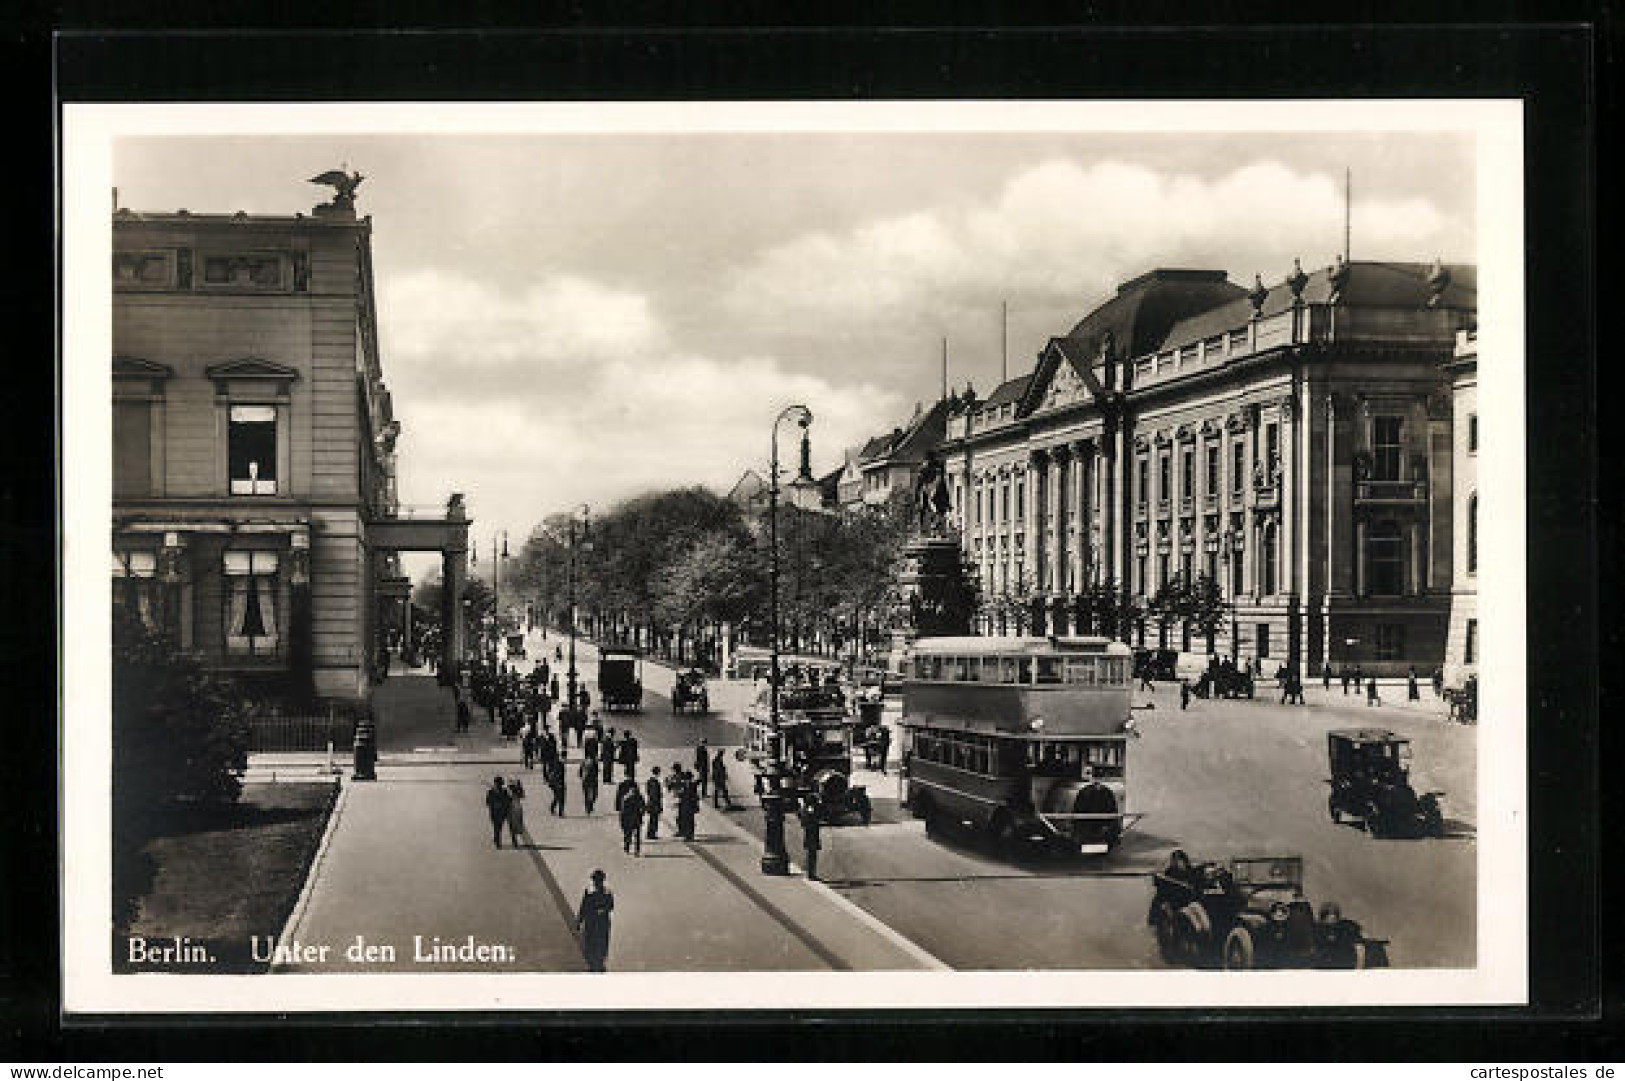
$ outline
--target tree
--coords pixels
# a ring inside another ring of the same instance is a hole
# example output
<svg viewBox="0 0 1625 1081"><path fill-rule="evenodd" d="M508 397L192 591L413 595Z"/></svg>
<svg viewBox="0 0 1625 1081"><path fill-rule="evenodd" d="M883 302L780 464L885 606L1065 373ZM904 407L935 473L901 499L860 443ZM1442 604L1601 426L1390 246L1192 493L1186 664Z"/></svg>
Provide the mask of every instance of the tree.
<svg viewBox="0 0 1625 1081"><path fill-rule="evenodd" d="M1188 591L1186 615L1195 630L1206 638L1208 653L1215 653L1215 640L1217 632L1224 624L1228 611L1219 586L1211 577L1204 574L1196 577Z"/></svg>

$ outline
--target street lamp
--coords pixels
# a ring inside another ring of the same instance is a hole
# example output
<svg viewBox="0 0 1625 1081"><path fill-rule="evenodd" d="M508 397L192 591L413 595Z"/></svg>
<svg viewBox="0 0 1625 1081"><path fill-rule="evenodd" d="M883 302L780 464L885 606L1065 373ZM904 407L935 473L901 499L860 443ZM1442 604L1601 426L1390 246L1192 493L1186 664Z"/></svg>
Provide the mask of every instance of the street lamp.
<svg viewBox="0 0 1625 1081"><path fill-rule="evenodd" d="M760 866L764 874L785 875L789 870L789 860L785 845L783 784L785 773L782 757L783 744L780 728L780 636L778 604L780 572L778 546L777 512L779 485L778 435L780 423L792 417L804 431L813 422L812 414L806 406L797 404L786 407L776 417L772 431L769 498L770 542L770 735L769 760L765 773L762 798L765 826L764 850Z"/></svg>
<svg viewBox="0 0 1625 1081"><path fill-rule="evenodd" d="M570 520L569 538L568 593L569 642L566 708L572 716L576 707L578 676L576 661L576 556L578 548L577 524L573 514ZM591 551L590 526L590 506L583 503L580 545L580 550ZM561 721L564 714L561 710Z"/></svg>

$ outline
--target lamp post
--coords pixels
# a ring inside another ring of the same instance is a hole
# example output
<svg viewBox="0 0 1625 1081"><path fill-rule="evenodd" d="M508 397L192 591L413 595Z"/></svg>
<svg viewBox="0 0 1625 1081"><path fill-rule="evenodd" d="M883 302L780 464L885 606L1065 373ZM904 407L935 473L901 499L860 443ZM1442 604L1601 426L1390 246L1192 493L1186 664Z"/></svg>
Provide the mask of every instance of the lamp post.
<svg viewBox="0 0 1625 1081"><path fill-rule="evenodd" d="M814 419L805 405L786 406L776 417L772 431L769 496L770 542L770 733L769 760L765 771L762 798L765 825L764 848L761 865L763 874L784 875L790 871L784 836L784 769L782 736L780 727L780 636L778 604L780 571L778 545L777 512L779 485L778 435L780 423L792 417L804 431Z"/></svg>
<svg viewBox="0 0 1625 1081"><path fill-rule="evenodd" d="M576 707L578 678L576 659L576 556L578 548L577 523L573 514L570 521L569 544L568 589L569 650L568 657L566 710L572 713ZM581 538L578 545L582 550L591 551L590 528L590 506L582 504Z"/></svg>

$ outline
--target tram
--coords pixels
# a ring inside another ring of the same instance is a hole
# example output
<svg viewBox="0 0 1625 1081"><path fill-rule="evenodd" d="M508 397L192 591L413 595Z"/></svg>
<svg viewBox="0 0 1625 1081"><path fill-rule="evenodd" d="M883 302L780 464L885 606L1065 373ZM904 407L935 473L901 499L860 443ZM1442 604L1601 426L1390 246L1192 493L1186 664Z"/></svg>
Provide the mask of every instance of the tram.
<svg viewBox="0 0 1625 1081"><path fill-rule="evenodd" d="M1030 637L1020 638L945 637L920 639L913 644L903 693L908 805L934 836L947 823L969 824L992 835L1002 851L1011 853L1027 842L1063 842L1089 854L1110 852L1139 817L1126 810L1133 656L1128 646L1103 638Z"/></svg>

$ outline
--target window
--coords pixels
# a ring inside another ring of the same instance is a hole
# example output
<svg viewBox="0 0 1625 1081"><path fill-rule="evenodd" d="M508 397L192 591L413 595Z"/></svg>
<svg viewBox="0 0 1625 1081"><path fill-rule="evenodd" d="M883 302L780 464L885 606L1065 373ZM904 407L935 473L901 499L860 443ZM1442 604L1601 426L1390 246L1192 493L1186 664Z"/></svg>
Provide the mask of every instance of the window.
<svg viewBox="0 0 1625 1081"><path fill-rule="evenodd" d="M1138 505L1143 510L1149 502L1149 464L1147 459L1142 457L1138 463Z"/></svg>
<svg viewBox="0 0 1625 1081"><path fill-rule="evenodd" d="M1468 429L1467 433L1468 447L1468 452L1472 454L1476 454L1478 447L1478 417L1476 413L1471 413L1468 417Z"/></svg>
<svg viewBox="0 0 1625 1081"><path fill-rule="evenodd" d="M1158 588L1167 586L1169 578L1170 558L1167 553L1159 553L1158 562Z"/></svg>
<svg viewBox="0 0 1625 1081"><path fill-rule="evenodd" d="M275 407L267 405L232 405L229 412L228 465L231 495L274 495L277 491L277 428Z"/></svg>
<svg viewBox="0 0 1625 1081"><path fill-rule="evenodd" d="M1378 481L1397 481L1401 479L1400 475L1402 452L1402 418L1393 416L1379 416L1372 419L1372 479Z"/></svg>
<svg viewBox="0 0 1625 1081"><path fill-rule="evenodd" d="M1206 448L1206 472L1204 494L1211 499L1217 496L1221 488L1220 473L1220 453L1217 445L1211 445Z"/></svg>
<svg viewBox="0 0 1625 1081"><path fill-rule="evenodd" d="M1277 558L1278 554L1277 529L1274 522L1268 522L1264 527L1262 534L1261 571L1262 576L1261 593L1267 596L1277 594Z"/></svg>
<svg viewBox="0 0 1625 1081"><path fill-rule="evenodd" d="M1385 624L1376 625L1376 658L1381 661L1396 661L1404 656L1404 626L1400 624Z"/></svg>
<svg viewBox="0 0 1625 1081"><path fill-rule="evenodd" d="M1231 595L1239 595L1244 593L1244 560L1241 551L1232 550L1229 562L1231 573Z"/></svg>
<svg viewBox="0 0 1625 1081"><path fill-rule="evenodd" d="M1463 660L1463 664L1475 664L1477 659L1477 619L1467 619L1466 627Z"/></svg>
<svg viewBox="0 0 1625 1081"><path fill-rule="evenodd" d="M1015 518L1019 521L1024 520L1024 502L1025 488L1024 481L1018 480L1015 485L1016 508Z"/></svg>
<svg viewBox="0 0 1625 1081"><path fill-rule="evenodd" d="M1246 449L1244 441L1238 439L1232 442L1232 461L1231 484L1233 494L1239 498L1243 493L1246 473L1245 460L1245 453Z"/></svg>
<svg viewBox="0 0 1625 1081"><path fill-rule="evenodd" d="M1404 592L1403 554L1403 543L1400 527L1392 519L1374 523L1370 530L1367 543L1368 594L1397 596Z"/></svg>
<svg viewBox="0 0 1625 1081"><path fill-rule="evenodd" d="M151 418L152 410L147 400L114 400L113 405L113 489L115 496L142 496L152 494L151 450L152 446Z"/></svg>
<svg viewBox="0 0 1625 1081"><path fill-rule="evenodd" d="M1159 502L1164 504L1169 501L1171 494L1171 455L1164 453L1159 456Z"/></svg>
<svg viewBox="0 0 1625 1081"><path fill-rule="evenodd" d="M1267 659L1270 655L1270 625L1266 623L1257 623L1256 628L1257 656L1261 659Z"/></svg>
<svg viewBox="0 0 1625 1081"><path fill-rule="evenodd" d="M227 551L224 555L224 571L227 587L224 591L227 653L254 656L275 655L279 641L276 603L278 558L277 553L266 551Z"/></svg>
<svg viewBox="0 0 1625 1081"><path fill-rule="evenodd" d="M1276 479L1280 464L1279 425L1272 422L1266 426L1266 466L1268 478L1272 482Z"/></svg>
<svg viewBox="0 0 1625 1081"><path fill-rule="evenodd" d="M1094 659L1074 657L1066 660L1066 682L1075 685L1093 686L1096 682L1096 671Z"/></svg>
<svg viewBox="0 0 1625 1081"><path fill-rule="evenodd" d="M135 612L150 632L158 629L153 609L153 591L156 574L156 553L151 551L115 551L112 562L113 591L112 600L116 607Z"/></svg>
<svg viewBox="0 0 1625 1081"><path fill-rule="evenodd" d="M1477 566L1477 518L1478 500L1475 492L1469 497L1466 545L1467 549L1467 574L1476 574Z"/></svg>
<svg viewBox="0 0 1625 1081"><path fill-rule="evenodd" d="M1184 582L1188 584L1194 580L1193 565L1194 557L1193 552L1181 552L1180 567L1180 573Z"/></svg>
<svg viewBox="0 0 1625 1081"><path fill-rule="evenodd" d="M1001 487L1001 497L1000 516L1001 520L1008 522L1010 517L1010 485L1006 481Z"/></svg>
<svg viewBox="0 0 1625 1081"><path fill-rule="evenodd" d="M1180 495L1182 500L1188 501L1194 498L1194 473L1195 459L1194 448L1185 448L1182 452L1181 490Z"/></svg>
<svg viewBox="0 0 1625 1081"><path fill-rule="evenodd" d="M1136 559L1136 571L1135 575L1139 593L1143 595L1147 592L1147 557L1143 555L1139 555Z"/></svg>
<svg viewBox="0 0 1625 1081"><path fill-rule="evenodd" d="M976 493L976 502L975 521L979 526L984 520L984 491L978 486Z"/></svg>
<svg viewBox="0 0 1625 1081"><path fill-rule="evenodd" d="M1038 657L1037 662L1037 684L1059 684L1063 682L1063 657Z"/></svg>

